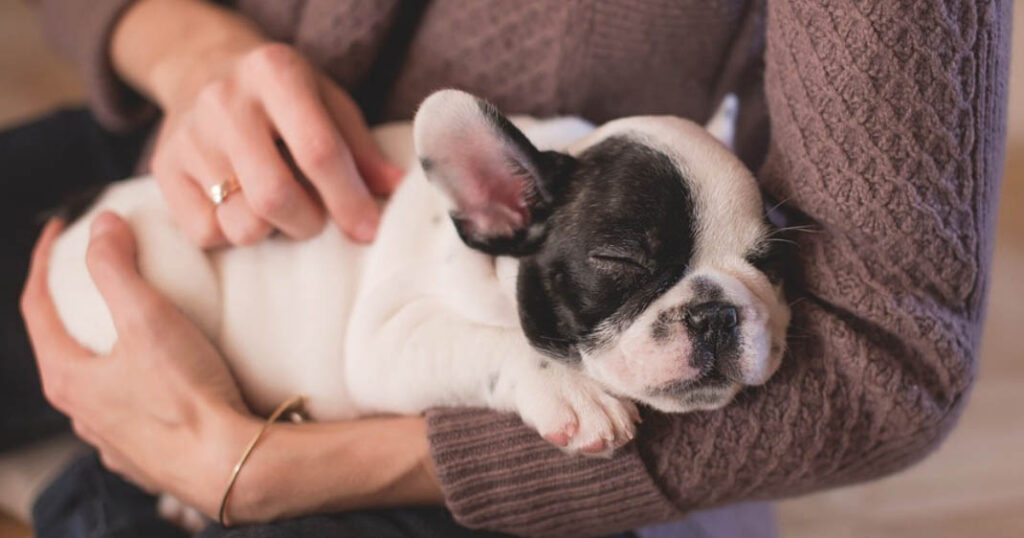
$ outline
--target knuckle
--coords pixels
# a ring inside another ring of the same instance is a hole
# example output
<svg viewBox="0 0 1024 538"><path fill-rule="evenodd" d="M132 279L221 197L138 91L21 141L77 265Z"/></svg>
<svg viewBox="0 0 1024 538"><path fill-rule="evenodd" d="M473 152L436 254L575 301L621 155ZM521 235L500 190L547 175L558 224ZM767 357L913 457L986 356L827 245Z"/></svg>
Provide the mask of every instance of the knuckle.
<svg viewBox="0 0 1024 538"><path fill-rule="evenodd" d="M203 143L210 139L217 140L216 136L211 136L212 128L204 122L200 121L190 121L186 124L181 126L175 135L174 141L178 147L178 155L186 155L190 154L194 155L201 154L200 148L207 144Z"/></svg>
<svg viewBox="0 0 1024 538"><path fill-rule="evenodd" d="M121 474L117 459L112 456L108 451L104 450L99 450L99 458L103 466L114 473Z"/></svg>
<svg viewBox="0 0 1024 538"><path fill-rule="evenodd" d="M90 442L91 440L91 431L79 420L72 420L71 423L72 429L76 436L85 441Z"/></svg>
<svg viewBox="0 0 1024 538"><path fill-rule="evenodd" d="M314 133L305 139L296 152L296 156L301 165L309 169L314 173L322 173L328 170L330 166L348 154L348 149L346 145L338 142L337 138L329 133Z"/></svg>
<svg viewBox="0 0 1024 538"><path fill-rule="evenodd" d="M282 178L275 178L265 182L260 188L254 189L249 198L249 203L256 214L266 217L279 215L288 209L294 200L295 188L290 179Z"/></svg>
<svg viewBox="0 0 1024 538"><path fill-rule="evenodd" d="M269 73L276 72L282 69L297 65L299 61L297 54L290 46L282 43L269 43L260 46L251 51L243 61L243 65L258 72Z"/></svg>
<svg viewBox="0 0 1024 538"><path fill-rule="evenodd" d="M229 105L235 98L234 84L228 78L221 78L207 84L202 88L197 96L197 103L208 109L227 109Z"/></svg>
<svg viewBox="0 0 1024 538"><path fill-rule="evenodd" d="M49 371L42 377L42 385L43 393L47 400L55 407L60 410L65 410L67 407L67 377L56 372Z"/></svg>

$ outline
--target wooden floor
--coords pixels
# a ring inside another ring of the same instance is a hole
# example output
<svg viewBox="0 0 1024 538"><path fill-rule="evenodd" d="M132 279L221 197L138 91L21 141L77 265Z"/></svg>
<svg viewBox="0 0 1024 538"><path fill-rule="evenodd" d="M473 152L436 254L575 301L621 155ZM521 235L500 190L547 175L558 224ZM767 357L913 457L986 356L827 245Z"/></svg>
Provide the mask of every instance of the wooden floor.
<svg viewBox="0 0 1024 538"><path fill-rule="evenodd" d="M1019 6L1015 15L1016 38L1011 87L1010 139L995 254L993 277L980 376L960 425L941 449L925 462L897 476L867 484L781 502L779 509L783 536L790 538L880 538L953 537L1024 538L1024 342L1018 341L1024 331L1024 199L1024 7ZM38 30L22 0L0 0L0 127L47 109L57 103L81 100L81 90L72 72L45 49ZM19 538L31 536L23 526L0 514L0 538Z"/></svg>

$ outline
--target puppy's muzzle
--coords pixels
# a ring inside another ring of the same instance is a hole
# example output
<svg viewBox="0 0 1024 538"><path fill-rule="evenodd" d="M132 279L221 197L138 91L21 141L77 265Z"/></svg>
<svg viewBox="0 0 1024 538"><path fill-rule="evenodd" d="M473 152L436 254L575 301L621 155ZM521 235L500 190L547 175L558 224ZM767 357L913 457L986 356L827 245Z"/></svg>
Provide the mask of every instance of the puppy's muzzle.
<svg viewBox="0 0 1024 538"><path fill-rule="evenodd" d="M693 338L694 352L691 358L693 365L702 372L717 370L728 379L738 381L742 377L733 355L737 344L740 315L737 307L723 302L711 302L691 306L684 311L683 321Z"/></svg>

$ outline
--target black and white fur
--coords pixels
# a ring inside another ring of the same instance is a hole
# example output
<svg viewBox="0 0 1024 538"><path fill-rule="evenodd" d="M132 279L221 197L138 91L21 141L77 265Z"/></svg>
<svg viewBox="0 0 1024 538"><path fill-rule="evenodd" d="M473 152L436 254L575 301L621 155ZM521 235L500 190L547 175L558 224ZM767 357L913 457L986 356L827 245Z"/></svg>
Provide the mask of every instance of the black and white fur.
<svg viewBox="0 0 1024 538"><path fill-rule="evenodd" d="M424 101L413 123L376 128L378 142L393 160L410 164L410 172L384 211L376 242L366 246L350 242L331 225L311 241L295 242L275 237L254 246L205 252L191 245L175 227L151 177L111 185L89 213L63 233L51 256L50 288L61 317L74 337L98 353L109 350L117 337L110 316L84 265L89 223L100 210L114 210L130 223L138 237L140 271L204 330L222 351L254 412L265 413L293 394L304 394L314 420L336 420L383 413L414 414L435 406L480 406L515 412L549 440L572 452L605 453L633 438L636 401L669 413L723 407L743 386L763 384L780 365L789 315L780 286L755 263L767 255L769 230L755 178L729 150L737 104L730 95L706 129L680 118L647 116L616 120L597 128L575 118L508 120L489 104L463 92L444 89Z"/></svg>

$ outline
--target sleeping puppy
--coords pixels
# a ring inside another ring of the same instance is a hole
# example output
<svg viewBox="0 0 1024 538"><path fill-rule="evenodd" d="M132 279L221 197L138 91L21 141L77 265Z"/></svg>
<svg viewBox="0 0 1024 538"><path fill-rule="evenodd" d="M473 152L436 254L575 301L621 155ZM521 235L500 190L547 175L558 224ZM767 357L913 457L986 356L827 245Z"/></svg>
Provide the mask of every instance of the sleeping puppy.
<svg viewBox="0 0 1024 538"><path fill-rule="evenodd" d="M49 284L59 313L72 335L95 352L108 351L117 338L111 318L84 265L89 223L100 210L114 210L136 231L141 273L195 321L225 355L252 410L265 414L291 395L303 394L312 419L324 421L385 413L414 414L435 406L479 406L517 413L549 441L569 452L605 455L634 436L635 401L668 413L720 408L745 386L762 384L776 371L784 351L789 312L777 279L762 269L770 254L769 227L755 179L730 150L737 100L728 96L708 129L675 117L631 117L595 128L578 119L508 120L490 104L460 91L444 90L431 95L421 106L412 125L390 125L375 130L380 144L393 160L410 164L410 172L385 209L376 241L370 245L352 244L331 225L310 241L296 242L276 237L253 246L204 252L192 245L175 227L151 177L111 185L85 217L66 230L52 252Z"/></svg>

